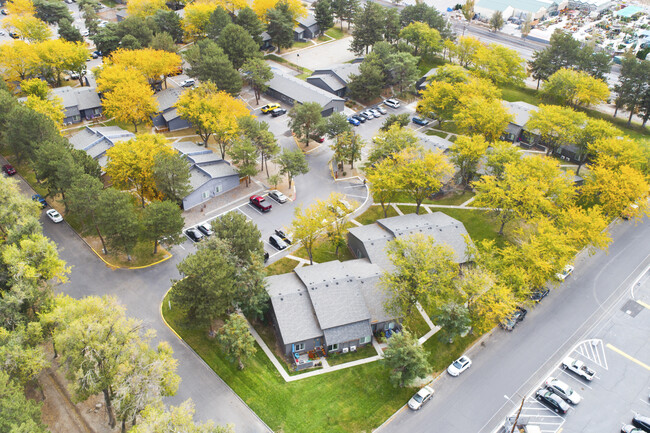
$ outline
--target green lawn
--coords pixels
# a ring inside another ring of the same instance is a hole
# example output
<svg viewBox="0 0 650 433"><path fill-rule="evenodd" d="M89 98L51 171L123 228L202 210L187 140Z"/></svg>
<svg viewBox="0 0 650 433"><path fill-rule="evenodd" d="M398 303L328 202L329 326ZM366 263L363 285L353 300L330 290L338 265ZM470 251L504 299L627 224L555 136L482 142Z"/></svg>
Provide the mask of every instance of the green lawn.
<svg viewBox="0 0 650 433"><path fill-rule="evenodd" d="M458 337L450 344L441 332L438 332L422 345L428 353L429 362L434 372L438 373L443 371L469 347L473 342L477 340L480 336L470 334L463 338Z"/></svg>
<svg viewBox="0 0 650 433"><path fill-rule="evenodd" d="M523 101L534 105L538 105L542 102L540 97L535 89L520 87L506 86L508 87L501 87L502 93L502 99L511 102Z"/></svg>
<svg viewBox="0 0 650 433"><path fill-rule="evenodd" d="M460 205L476 195L470 191L463 191L459 193L457 192L452 193L445 197L437 200L433 200L434 204L445 205Z"/></svg>
<svg viewBox="0 0 650 433"><path fill-rule="evenodd" d="M378 355L372 344L369 344L365 346L360 348L353 352L349 352L345 354L341 353L334 353L327 357L327 363L331 366L354 361L367 358Z"/></svg>
<svg viewBox="0 0 650 433"><path fill-rule="evenodd" d="M422 57L418 65L418 68L421 76L423 76L430 70L435 67L441 66L446 63L444 60L438 57L426 56L427 57Z"/></svg>
<svg viewBox="0 0 650 433"><path fill-rule="evenodd" d="M343 247L339 248L339 257L335 253L335 248L329 240L323 239L314 246L312 253L314 263L322 263L334 260L346 261L354 258L352 254L347 247ZM310 259L304 246L299 249L291 254L295 256L306 259Z"/></svg>
<svg viewBox="0 0 650 433"><path fill-rule="evenodd" d="M449 133L437 131L435 130L430 129L426 131L425 134L431 136L437 136L442 138L445 139L449 136Z"/></svg>
<svg viewBox="0 0 650 433"><path fill-rule="evenodd" d="M497 246L504 246L507 241L507 236L501 236L498 234L499 224L490 216L488 211L457 209L439 208L440 211L462 222L467 230L470 236L475 243L484 239L495 240Z"/></svg>
<svg viewBox="0 0 650 433"><path fill-rule="evenodd" d="M380 205L376 206L370 206L369 209L354 219L363 225L367 225L373 223L379 219L384 218L384 214L382 209ZM391 205L387 209L387 217L392 217L398 215Z"/></svg>
<svg viewBox="0 0 650 433"><path fill-rule="evenodd" d="M414 310L409 318L404 319L403 324L410 332L418 338L423 336L431 330L431 329L426 322L418 310Z"/></svg>
<svg viewBox="0 0 650 433"><path fill-rule="evenodd" d="M168 310L166 298L163 302L163 316L176 331L232 389L274 430L286 433L345 432L367 432L377 427L412 396L415 388L395 388L390 384L388 369L379 361L289 383L285 382L260 348L252 359L248 360L246 369L239 371L236 364L230 362L214 340L207 338L207 327L183 324L183 312L179 309Z"/></svg>
<svg viewBox="0 0 650 433"><path fill-rule="evenodd" d="M298 261L285 257L271 264L266 267L267 276L284 274L291 271L298 265Z"/></svg>
<svg viewBox="0 0 650 433"><path fill-rule="evenodd" d="M407 214L416 213L416 209L417 210L415 205L399 205L397 206L403 214ZM420 206L420 210L419 214L422 215L426 213L426 210Z"/></svg>
<svg viewBox="0 0 650 433"><path fill-rule="evenodd" d="M325 32L326 35L335 39L342 39L345 35L343 31L338 26L337 28L336 26L331 28Z"/></svg>

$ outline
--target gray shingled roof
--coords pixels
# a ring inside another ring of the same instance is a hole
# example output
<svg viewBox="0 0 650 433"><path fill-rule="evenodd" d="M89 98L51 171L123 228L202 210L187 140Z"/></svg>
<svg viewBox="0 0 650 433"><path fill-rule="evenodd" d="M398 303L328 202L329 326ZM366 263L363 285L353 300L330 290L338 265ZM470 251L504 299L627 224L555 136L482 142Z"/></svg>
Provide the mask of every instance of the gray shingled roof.
<svg viewBox="0 0 650 433"><path fill-rule="evenodd" d="M342 343L359 339L365 337L372 337L372 330L367 320L358 322L352 323L327 329L326 328L323 332L326 343L329 345L333 343Z"/></svg>
<svg viewBox="0 0 650 433"><path fill-rule="evenodd" d="M101 101L95 88L91 87L81 87L75 88L66 86L63 87L52 89L52 94L61 98L66 109L73 107L75 107L79 110L83 110L101 107Z"/></svg>
<svg viewBox="0 0 650 433"><path fill-rule="evenodd" d="M238 173L227 161L221 160L215 163L203 164L197 165L200 169L213 178L217 178L235 175L238 175Z"/></svg>
<svg viewBox="0 0 650 433"><path fill-rule="evenodd" d="M159 92L155 95L158 102L160 112L164 112L175 105L179 98L184 92L187 89L183 88L168 88Z"/></svg>
<svg viewBox="0 0 650 433"><path fill-rule="evenodd" d="M284 344L290 344L321 336L323 333L315 316L307 290L294 272L275 276L267 277L267 290L269 294L277 322Z"/></svg>
<svg viewBox="0 0 650 433"><path fill-rule="evenodd" d="M191 166L189 171L190 179L189 179L192 190L196 190L210 180L211 178L207 173L195 166Z"/></svg>
<svg viewBox="0 0 650 433"><path fill-rule="evenodd" d="M430 150L435 152L440 151L444 152L448 150L453 144L452 142L444 138L435 135L431 136L424 134L417 134L420 142L425 149Z"/></svg>
<svg viewBox="0 0 650 433"><path fill-rule="evenodd" d="M345 84L342 83L332 75L322 74L314 74L307 78L307 82L311 84L312 80L320 79L329 87L334 91L336 91L345 88Z"/></svg>
<svg viewBox="0 0 650 433"><path fill-rule="evenodd" d="M317 22L314 15L313 14L309 14L305 17L298 17L296 20L299 24L305 27L309 27L313 26L317 24Z"/></svg>
<svg viewBox="0 0 650 433"><path fill-rule="evenodd" d="M311 102L316 102L324 107L332 101L336 100L343 101L343 99L332 94L295 77L291 76L276 68L272 68L274 76L267 84L269 88L289 97L300 103Z"/></svg>
<svg viewBox="0 0 650 433"><path fill-rule="evenodd" d="M522 127L526 125L529 120L532 113L537 111L538 107L529 103L521 101L511 102L506 101L502 101L503 106L507 108L514 117L512 123Z"/></svg>
<svg viewBox="0 0 650 433"><path fill-rule="evenodd" d="M313 75L318 75L322 74L333 75L345 85L350 82L350 75L358 75L360 72L360 63L345 63L343 64L335 64L328 68L324 69L315 70Z"/></svg>
<svg viewBox="0 0 650 433"><path fill-rule="evenodd" d="M210 154L212 151L206 147L200 146L193 142L176 142L171 145L179 152L184 155L190 155L206 153Z"/></svg>

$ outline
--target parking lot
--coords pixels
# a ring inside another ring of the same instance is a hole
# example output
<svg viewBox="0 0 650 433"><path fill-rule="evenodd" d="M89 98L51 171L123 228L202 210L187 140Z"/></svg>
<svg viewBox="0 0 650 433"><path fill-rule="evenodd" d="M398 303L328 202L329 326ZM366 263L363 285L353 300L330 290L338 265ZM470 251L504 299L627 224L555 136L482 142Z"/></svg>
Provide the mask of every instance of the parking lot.
<svg viewBox="0 0 650 433"><path fill-rule="evenodd" d="M650 342L648 338L650 327L650 272L647 268L645 273L632 286L629 295L620 301L613 313L593 329L593 338L582 341L566 355L583 362L596 373L592 382L584 379L558 365L546 375L564 382L582 397L582 401L576 405L572 405L566 415L559 415L535 399L535 393L544 382L527 394L520 416L520 422L538 425L544 433L563 433L620 432L623 426L630 424L635 414L650 416ZM511 415L515 416L519 405L515 397L511 397L513 408Z"/></svg>

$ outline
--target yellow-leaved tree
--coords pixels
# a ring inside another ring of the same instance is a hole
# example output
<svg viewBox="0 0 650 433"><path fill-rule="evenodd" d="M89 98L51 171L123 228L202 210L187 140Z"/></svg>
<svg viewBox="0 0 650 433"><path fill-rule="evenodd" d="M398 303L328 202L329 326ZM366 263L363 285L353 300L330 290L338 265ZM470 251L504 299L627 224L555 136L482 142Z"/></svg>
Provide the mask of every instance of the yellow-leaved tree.
<svg viewBox="0 0 650 433"><path fill-rule="evenodd" d="M16 33L21 38L33 42L43 41L51 37L51 31L46 23L35 17L35 8L31 0L12 0L6 4L6 8L8 17L4 20L3 27L8 30Z"/></svg>
<svg viewBox="0 0 650 433"><path fill-rule="evenodd" d="M141 200L143 208L145 204L145 199L150 200L161 197L156 188L153 172L156 157L163 154L173 155L177 153L166 140L164 136L151 134L142 134L131 140L119 142L107 151L108 161L106 172L111 179L115 187L125 190L135 189Z"/></svg>
<svg viewBox="0 0 650 433"><path fill-rule="evenodd" d="M32 45L35 52L39 59L39 69L41 69L48 80L57 86L61 86L61 74L65 71L74 71L80 73L85 67L85 63L88 56L88 51L84 44L68 42L61 39L49 39L37 44Z"/></svg>
<svg viewBox="0 0 650 433"><path fill-rule="evenodd" d="M7 83L16 83L25 80L33 75L39 63L39 58L32 45L20 40L15 40L12 42L6 42L0 45L0 73Z"/></svg>
<svg viewBox="0 0 650 433"><path fill-rule="evenodd" d="M29 95L25 101L25 105L33 110L42 114L51 119L57 128L61 128L63 123L65 107L63 106L63 102L61 98L54 96L50 96L47 98L43 99L35 95Z"/></svg>
<svg viewBox="0 0 650 433"><path fill-rule="evenodd" d="M105 95L102 103L105 116L114 117L119 121L133 124L136 132L139 124L149 122L152 115L158 112L158 104L154 96L154 92L149 85L137 82L124 82Z"/></svg>
<svg viewBox="0 0 650 433"><path fill-rule="evenodd" d="M541 92L544 97L553 101L559 104L568 104L575 107L596 104L606 101L610 93L607 83L603 80L593 77L586 72L563 68L554 73L543 85Z"/></svg>
<svg viewBox="0 0 650 433"><path fill-rule="evenodd" d="M219 148L222 157L224 159L231 142L240 132L238 120L243 117L251 115L243 101L234 98L226 92L219 91L213 83L207 82L198 87L185 92L177 101L176 106L181 117L189 121L196 130L203 140L206 147L209 137L213 136Z"/></svg>
<svg viewBox="0 0 650 433"><path fill-rule="evenodd" d="M400 186L398 172L395 168L395 161L391 158L386 158L379 162L371 169L367 170L367 179L370 186L370 190L374 202L380 204L385 218L388 217L387 213L388 207L394 199L398 192Z"/></svg>
<svg viewBox="0 0 650 433"><path fill-rule="evenodd" d="M109 92L118 87L125 82L135 82L147 85L147 81L141 72L133 68L124 68L122 65L108 64L94 70L96 78L97 91L104 93Z"/></svg>
<svg viewBox="0 0 650 433"><path fill-rule="evenodd" d="M258 15L263 21L266 21L266 12L270 9L276 8L277 3L281 0L253 0L252 8ZM300 0L286 0L288 4L290 11L294 20L300 17L307 17L307 10L303 4Z"/></svg>
<svg viewBox="0 0 650 433"><path fill-rule="evenodd" d="M119 49L111 55L109 62L127 69L131 68L135 69L143 74L150 84L154 84L167 76L176 72L182 66L182 58L177 54L162 50L157 50L149 48L135 50L127 50Z"/></svg>
<svg viewBox="0 0 650 433"><path fill-rule="evenodd" d="M525 63L517 51L510 49L499 44L491 44L487 46L482 45L477 49L473 57L473 62L475 66L477 74L490 80L497 85L522 85L526 76Z"/></svg>
<svg viewBox="0 0 650 433"><path fill-rule="evenodd" d="M453 117L453 120L460 129L468 134L480 134L490 143L495 142L505 132L506 128L513 117L500 101L495 99L491 100L487 100L481 97L477 97L467 96L460 99L460 105Z"/></svg>
<svg viewBox="0 0 650 433"><path fill-rule="evenodd" d="M189 41L195 41L204 38L206 35L206 27L208 24L212 13L219 5L215 2L210 2L196 1L187 5L184 10L185 14L182 21L182 24L185 35L185 39Z"/></svg>
<svg viewBox="0 0 650 433"><path fill-rule="evenodd" d="M637 206L633 216L649 215L648 198L650 186L646 177L642 172L628 165L622 165L618 167L608 167L602 164L597 164L589 167L590 171L581 190L584 198L592 203L600 205L606 215L611 217L618 216L632 204Z"/></svg>
<svg viewBox="0 0 650 433"><path fill-rule="evenodd" d="M149 17L155 15L158 10L168 10L165 0L128 0L127 5L127 10L129 15L136 16L144 18Z"/></svg>

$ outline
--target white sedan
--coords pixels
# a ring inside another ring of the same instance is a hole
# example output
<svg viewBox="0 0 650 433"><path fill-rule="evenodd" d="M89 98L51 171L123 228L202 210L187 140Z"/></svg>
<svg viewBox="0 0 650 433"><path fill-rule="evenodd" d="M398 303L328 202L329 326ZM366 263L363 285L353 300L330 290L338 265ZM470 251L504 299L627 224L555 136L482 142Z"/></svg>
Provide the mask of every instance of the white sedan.
<svg viewBox="0 0 650 433"><path fill-rule="evenodd" d="M59 212L54 209L49 209L51 210L46 211L46 215L50 218L51 221L55 223L59 223L63 221L63 219Z"/></svg>
<svg viewBox="0 0 650 433"><path fill-rule="evenodd" d="M434 391L430 386L425 386L420 390L409 400L408 405L410 409L414 410L418 410L434 395Z"/></svg>
<svg viewBox="0 0 650 433"><path fill-rule="evenodd" d="M269 196L279 203L284 203L288 201L288 197L281 192L276 190L272 190L269 192Z"/></svg>
<svg viewBox="0 0 650 433"><path fill-rule="evenodd" d="M581 402L582 397L567 384L559 380L552 377L550 377L545 381L544 385L547 389L553 392L558 395L566 401L570 403L575 405Z"/></svg>
<svg viewBox="0 0 650 433"><path fill-rule="evenodd" d="M563 281L573 272L574 268L574 266L567 264L563 269L561 273L557 273L556 276L558 280Z"/></svg>
<svg viewBox="0 0 650 433"><path fill-rule="evenodd" d="M450 375L455 377L459 375L466 370L471 366L472 362L469 357L463 355L452 363L448 368L447 371Z"/></svg>

